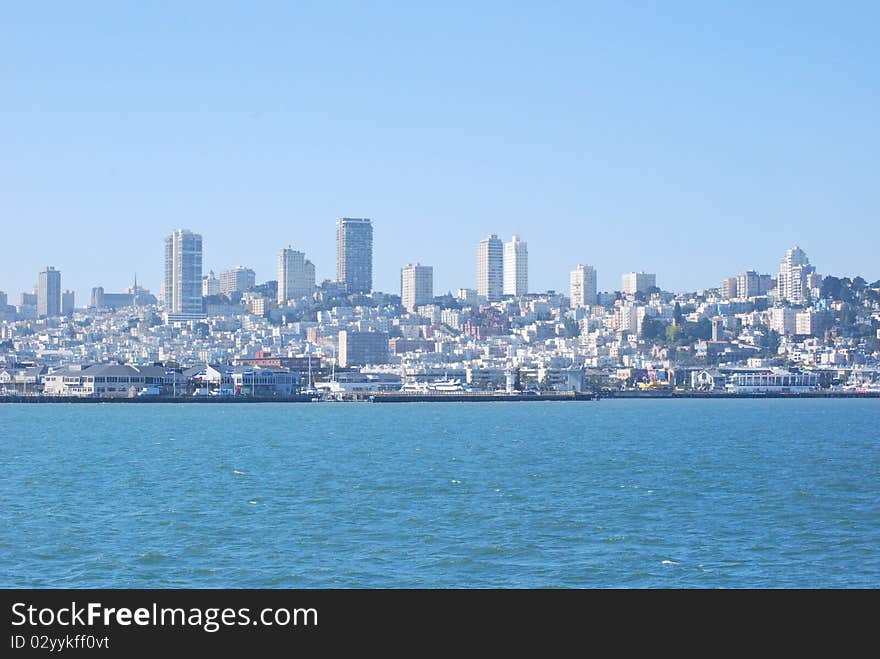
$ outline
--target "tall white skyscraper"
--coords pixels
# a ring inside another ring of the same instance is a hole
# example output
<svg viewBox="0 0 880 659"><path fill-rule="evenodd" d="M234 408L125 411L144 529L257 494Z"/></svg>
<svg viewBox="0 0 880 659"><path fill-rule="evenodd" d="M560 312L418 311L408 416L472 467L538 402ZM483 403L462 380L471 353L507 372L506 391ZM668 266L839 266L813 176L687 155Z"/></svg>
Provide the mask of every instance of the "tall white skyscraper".
<svg viewBox="0 0 880 659"><path fill-rule="evenodd" d="M571 307L578 308L597 304L597 281L596 272L593 266L588 265L578 264L575 269L570 274L570 285Z"/></svg>
<svg viewBox="0 0 880 659"><path fill-rule="evenodd" d="M805 252L800 247L796 246L787 252L785 258L781 261L779 274L777 282L777 299L786 301L796 304L803 304L808 301L810 276L815 273L815 269L810 263Z"/></svg>
<svg viewBox="0 0 880 659"><path fill-rule="evenodd" d="M285 305L288 301L298 299L313 293L315 272L313 264L305 258L305 254L289 247L280 250L278 260L278 295L277 300L279 305Z"/></svg>
<svg viewBox="0 0 880 659"><path fill-rule="evenodd" d="M501 240L495 234L491 234L479 242L478 248L477 269L477 294L486 298L490 301L500 300L503 294L504 269L503 264L504 246Z"/></svg>
<svg viewBox="0 0 880 659"><path fill-rule="evenodd" d="M61 272L48 265L45 270L39 273L37 293L37 317L56 317L61 314L62 304L61 277Z"/></svg>
<svg viewBox="0 0 880 659"><path fill-rule="evenodd" d="M515 234L510 242L505 243L503 260L504 275L503 294L518 297L528 294L528 256L527 243L522 240Z"/></svg>
<svg viewBox="0 0 880 659"><path fill-rule="evenodd" d="M417 306L428 304L433 300L433 267L419 264L407 264L401 271L401 293L402 305L410 312L414 312Z"/></svg>
<svg viewBox="0 0 880 659"><path fill-rule="evenodd" d="M165 270L163 298L167 314L184 318L189 317L195 318L201 317L203 312L202 299L202 236L180 228L165 238Z"/></svg>

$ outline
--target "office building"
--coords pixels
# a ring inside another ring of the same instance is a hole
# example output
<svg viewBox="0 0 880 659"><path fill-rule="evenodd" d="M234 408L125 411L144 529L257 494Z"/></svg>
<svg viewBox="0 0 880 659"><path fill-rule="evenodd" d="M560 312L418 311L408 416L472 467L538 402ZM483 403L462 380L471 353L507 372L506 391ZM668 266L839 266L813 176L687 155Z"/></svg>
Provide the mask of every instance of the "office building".
<svg viewBox="0 0 880 659"><path fill-rule="evenodd" d="M225 295L230 296L236 293L242 293L249 290L255 286L255 274L254 270L241 266L237 266L232 268L222 271L220 277L220 292Z"/></svg>
<svg viewBox="0 0 880 659"><path fill-rule="evenodd" d="M596 272L593 266L588 265L578 264L575 269L570 274L570 289L571 305L574 309L597 304L597 281Z"/></svg>
<svg viewBox="0 0 880 659"><path fill-rule="evenodd" d="M39 273L37 296L37 316L41 318L46 317L58 317L61 313L61 272L50 266L47 266L46 270Z"/></svg>
<svg viewBox="0 0 880 659"><path fill-rule="evenodd" d="M504 246L501 240L495 234L491 234L479 242L477 261L477 289L478 295L484 297L490 302L500 300L503 294L504 286L504 269L503 265L504 251Z"/></svg>
<svg viewBox="0 0 880 659"><path fill-rule="evenodd" d="M354 218L343 218L338 219L337 228L337 280L345 285L349 293L360 293L367 294L372 291L372 264L373 242L373 227L370 219Z"/></svg>
<svg viewBox="0 0 880 659"><path fill-rule="evenodd" d="M197 319L203 317L202 290L202 236L188 230L180 229L173 232L165 238L165 271L163 293L166 315L175 320Z"/></svg>
<svg viewBox="0 0 880 659"><path fill-rule="evenodd" d="M298 300L313 293L315 285L314 276L314 267L305 257L304 253L288 247L280 250L278 260L278 280L277 301L280 307L292 301Z"/></svg>
<svg viewBox="0 0 880 659"><path fill-rule="evenodd" d="M433 300L433 267L419 264L407 264L401 271L401 297L402 305L412 314L418 306L428 304Z"/></svg>
<svg viewBox="0 0 880 659"><path fill-rule="evenodd" d="M339 334L339 367L344 368L387 363L389 355L389 334L384 332L361 332L342 330Z"/></svg>
<svg viewBox="0 0 880 659"><path fill-rule="evenodd" d="M509 295L520 298L528 293L528 256L527 243L514 234L510 242L505 243L503 260L504 276L503 291L504 295Z"/></svg>
<svg viewBox="0 0 880 659"><path fill-rule="evenodd" d="M656 287L656 275L642 272L630 272L622 275L622 292L626 294L633 295L637 293L646 293L651 289Z"/></svg>

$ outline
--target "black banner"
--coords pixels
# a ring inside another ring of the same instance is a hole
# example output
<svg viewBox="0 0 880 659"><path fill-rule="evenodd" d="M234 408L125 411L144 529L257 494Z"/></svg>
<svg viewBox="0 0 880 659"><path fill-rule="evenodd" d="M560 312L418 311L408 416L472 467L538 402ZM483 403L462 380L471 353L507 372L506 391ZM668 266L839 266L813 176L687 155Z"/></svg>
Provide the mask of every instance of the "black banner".
<svg viewBox="0 0 880 659"><path fill-rule="evenodd" d="M764 635L778 638L791 625L790 641L824 629L848 608L852 609L854 593L791 591L758 592L652 591L312 590L4 590L2 595L7 634L2 655L81 653L120 656L143 652L214 651L248 652L281 648L341 651L357 647L412 649L412 638L419 639L418 648L466 648L471 638L507 647L526 642L548 648L573 643L586 649L600 640L613 642L620 649L652 643L664 647L695 643L707 633L733 644ZM846 618L851 628L858 618Z"/></svg>

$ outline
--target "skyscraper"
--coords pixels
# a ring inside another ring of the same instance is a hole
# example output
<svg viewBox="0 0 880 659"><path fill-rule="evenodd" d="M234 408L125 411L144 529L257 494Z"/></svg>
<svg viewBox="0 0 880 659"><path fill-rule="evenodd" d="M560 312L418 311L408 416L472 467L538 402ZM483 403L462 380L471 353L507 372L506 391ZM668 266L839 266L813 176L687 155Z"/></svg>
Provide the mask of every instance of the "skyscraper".
<svg viewBox="0 0 880 659"><path fill-rule="evenodd" d="M61 313L61 272L50 266L47 266L46 270L39 273L37 296L37 317L58 317Z"/></svg>
<svg viewBox="0 0 880 659"><path fill-rule="evenodd" d="M571 307L578 308L597 304L597 281L596 272L593 266L588 265L578 264L575 269L570 273L570 285Z"/></svg>
<svg viewBox="0 0 880 659"><path fill-rule="evenodd" d="M433 300L433 267L419 264L407 264L401 271L401 294L402 304L409 312L414 312L417 306L428 304Z"/></svg>
<svg viewBox="0 0 880 659"><path fill-rule="evenodd" d="M504 270L503 263L504 247L502 242L495 234L491 234L479 242L477 260L477 291L479 296L483 296L490 301L496 301L501 299L503 292L503 280Z"/></svg>
<svg viewBox="0 0 880 659"><path fill-rule="evenodd" d="M203 312L202 299L202 236L185 229L180 229L173 232L165 238L165 254L164 303L167 314L182 318L200 318Z"/></svg>
<svg viewBox="0 0 880 659"><path fill-rule="evenodd" d="M373 230L371 220L358 218L343 218L338 219L337 234L337 277L338 281L345 284L349 293L370 293L372 289L372 264Z"/></svg>
<svg viewBox="0 0 880 659"><path fill-rule="evenodd" d="M521 240L518 235L514 235L511 241L505 244L503 260L504 275L503 294L518 297L528 294L528 256L527 243Z"/></svg>
<svg viewBox="0 0 880 659"><path fill-rule="evenodd" d="M255 272L251 269L240 266L239 266L222 271L220 275L220 292L226 295L244 292L255 286Z"/></svg>
<svg viewBox="0 0 880 659"><path fill-rule="evenodd" d="M296 300L312 293L314 288L314 267L305 257L304 252L296 251L289 246L279 251L278 264L278 293L277 298L278 304L283 306L292 300Z"/></svg>

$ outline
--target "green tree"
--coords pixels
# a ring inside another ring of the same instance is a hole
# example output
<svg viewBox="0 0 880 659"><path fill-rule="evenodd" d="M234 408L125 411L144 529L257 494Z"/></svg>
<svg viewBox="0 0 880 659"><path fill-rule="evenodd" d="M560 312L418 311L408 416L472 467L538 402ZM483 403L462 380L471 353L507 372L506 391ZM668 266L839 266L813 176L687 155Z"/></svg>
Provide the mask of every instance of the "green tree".
<svg viewBox="0 0 880 659"><path fill-rule="evenodd" d="M571 318L566 317L563 322L567 336L572 337L578 337L580 334L580 326L578 322Z"/></svg>
<svg viewBox="0 0 880 659"><path fill-rule="evenodd" d="M668 329L665 323L660 320L652 318L644 318L642 325L642 336L647 340L653 340L662 338L667 335Z"/></svg>
<svg viewBox="0 0 880 659"><path fill-rule="evenodd" d="M675 325L681 325L683 321L683 316L682 312L681 307L678 301L676 301L673 308L673 317Z"/></svg>
<svg viewBox="0 0 880 659"><path fill-rule="evenodd" d="M778 332L774 330L769 330L762 336L761 345L770 354L777 354L780 342L780 336Z"/></svg>

